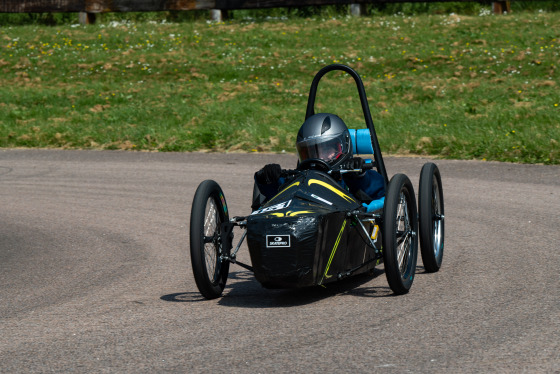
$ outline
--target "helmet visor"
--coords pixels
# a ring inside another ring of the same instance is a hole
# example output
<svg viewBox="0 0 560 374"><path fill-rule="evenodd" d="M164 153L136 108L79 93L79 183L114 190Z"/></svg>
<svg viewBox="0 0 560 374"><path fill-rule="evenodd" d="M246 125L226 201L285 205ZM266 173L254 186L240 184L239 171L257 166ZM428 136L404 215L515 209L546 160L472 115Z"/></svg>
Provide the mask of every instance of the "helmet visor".
<svg viewBox="0 0 560 374"><path fill-rule="evenodd" d="M304 161L308 159L320 159L332 165L334 163L347 152L345 145L338 136L325 139L324 137L319 137L312 139L304 140L297 143L296 146L300 160L300 161Z"/></svg>

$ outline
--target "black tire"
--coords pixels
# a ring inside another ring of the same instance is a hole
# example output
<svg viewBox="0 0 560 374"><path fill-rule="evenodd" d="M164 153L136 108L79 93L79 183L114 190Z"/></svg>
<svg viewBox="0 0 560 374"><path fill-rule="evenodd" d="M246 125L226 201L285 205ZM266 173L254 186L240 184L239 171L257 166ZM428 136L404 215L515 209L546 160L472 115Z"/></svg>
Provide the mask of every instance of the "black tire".
<svg viewBox="0 0 560 374"><path fill-rule="evenodd" d="M423 263L426 272L436 272L440 269L442 262L444 247L444 204L442 184L439 169L434 163L426 163L421 170L419 186L419 221L421 253Z"/></svg>
<svg viewBox="0 0 560 374"><path fill-rule="evenodd" d="M383 213L383 252L385 272L391 290L398 295L407 293L411 287L414 279L418 253L417 225L418 225L415 194L412 184L407 176L403 174L396 174L390 181L386 195Z"/></svg>
<svg viewBox="0 0 560 374"><path fill-rule="evenodd" d="M208 299L213 299L221 296L227 280L229 269L229 261L222 261L222 246L221 223L227 222L229 218L226 201L222 190L216 182L211 180L207 180L202 182L196 190L192 205L190 223L190 249L192 268L196 284L201 294Z"/></svg>

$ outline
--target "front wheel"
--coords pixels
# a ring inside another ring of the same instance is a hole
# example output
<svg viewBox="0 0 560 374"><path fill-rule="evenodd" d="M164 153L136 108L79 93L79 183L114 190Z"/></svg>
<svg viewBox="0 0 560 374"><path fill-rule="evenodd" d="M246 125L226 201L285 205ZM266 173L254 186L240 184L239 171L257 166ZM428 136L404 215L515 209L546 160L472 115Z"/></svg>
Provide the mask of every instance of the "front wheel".
<svg viewBox="0 0 560 374"><path fill-rule="evenodd" d="M420 238L422 260L425 268L426 272L436 272L440 269L442 262L444 246L444 205L442 185L440 173L438 167L432 163L426 163L421 170L419 186L419 216Z"/></svg>
<svg viewBox="0 0 560 374"><path fill-rule="evenodd" d="M223 246L224 240L231 240L231 238L222 238L221 224L230 220L224 195L219 185L215 181L207 180L201 183L195 193L191 210L190 233L190 249L192 268L196 284L201 294L208 299L218 298L222 293L227 280L229 269L229 261L224 260Z"/></svg>
<svg viewBox="0 0 560 374"><path fill-rule="evenodd" d="M407 293L412 285L414 279L418 252L416 199L412 184L407 176L403 174L396 174L391 180L388 186L383 213L383 252L386 277L392 291L398 295Z"/></svg>

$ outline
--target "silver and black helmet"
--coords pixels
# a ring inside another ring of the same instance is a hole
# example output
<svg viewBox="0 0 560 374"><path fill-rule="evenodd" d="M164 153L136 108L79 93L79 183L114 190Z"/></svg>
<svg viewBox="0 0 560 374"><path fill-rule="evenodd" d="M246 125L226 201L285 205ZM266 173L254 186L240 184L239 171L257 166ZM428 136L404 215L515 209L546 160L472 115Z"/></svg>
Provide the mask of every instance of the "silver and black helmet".
<svg viewBox="0 0 560 374"><path fill-rule="evenodd" d="M333 114L325 113L319 113L311 116L303 123L297 135L296 147L298 152L300 162L310 159L320 159L328 163L331 168L337 167L349 159L352 155L352 146L350 134L347 127L341 118Z"/></svg>

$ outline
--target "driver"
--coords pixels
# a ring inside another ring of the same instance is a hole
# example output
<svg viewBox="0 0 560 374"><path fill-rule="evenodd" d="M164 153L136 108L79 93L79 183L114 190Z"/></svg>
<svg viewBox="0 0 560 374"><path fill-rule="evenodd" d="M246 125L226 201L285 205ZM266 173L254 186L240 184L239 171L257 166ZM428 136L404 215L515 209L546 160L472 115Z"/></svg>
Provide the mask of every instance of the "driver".
<svg viewBox="0 0 560 374"><path fill-rule="evenodd" d="M343 120L334 114L320 113L309 117L300 128L297 135L296 146L300 162L310 159L320 159L326 162L332 170L343 166L350 169L361 167L363 161L358 158L352 158L352 144L349 131ZM385 194L384 179L379 173L373 170L367 170L361 173L344 173L338 182L352 194L362 201L364 207L370 212L382 208L384 203ZM286 182L281 176L281 166L277 164L268 164L256 172L254 178L259 191L264 198L256 198L251 208L256 209L279 192L279 187Z"/></svg>

